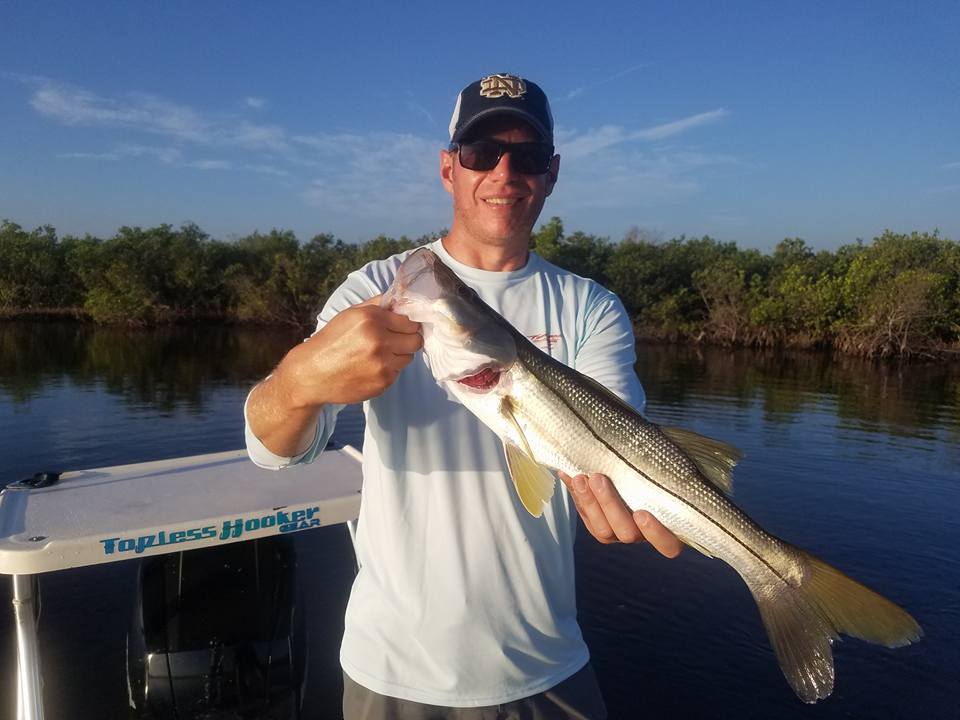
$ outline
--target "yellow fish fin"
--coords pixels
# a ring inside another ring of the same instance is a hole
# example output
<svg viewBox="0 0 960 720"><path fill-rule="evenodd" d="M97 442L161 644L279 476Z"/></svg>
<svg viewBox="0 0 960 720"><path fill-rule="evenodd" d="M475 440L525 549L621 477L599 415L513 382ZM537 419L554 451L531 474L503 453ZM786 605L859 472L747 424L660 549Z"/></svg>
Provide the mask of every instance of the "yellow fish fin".
<svg viewBox="0 0 960 720"><path fill-rule="evenodd" d="M509 470L516 489L524 508L534 517L541 517L544 508L552 497L555 486L555 478L549 470L537 462L523 431L513 412L511 397L503 397L500 408L502 414L513 426L523 446L523 449L508 441L504 441L504 449Z"/></svg>
<svg viewBox="0 0 960 720"><path fill-rule="evenodd" d="M505 442L504 447L509 470L516 489L524 508L534 517L541 517L544 508L554 494L555 480L552 473L533 459L513 443Z"/></svg>
<svg viewBox="0 0 960 720"><path fill-rule="evenodd" d="M677 534L677 537L684 543L709 558L713 559L714 555L701 545L682 535Z"/></svg>

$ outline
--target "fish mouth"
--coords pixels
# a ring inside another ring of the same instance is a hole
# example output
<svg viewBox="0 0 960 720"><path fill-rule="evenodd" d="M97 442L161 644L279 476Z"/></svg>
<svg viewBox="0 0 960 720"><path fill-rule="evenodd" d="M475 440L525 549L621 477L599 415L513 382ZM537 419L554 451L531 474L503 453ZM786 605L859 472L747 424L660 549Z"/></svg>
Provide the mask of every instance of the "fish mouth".
<svg viewBox="0 0 960 720"><path fill-rule="evenodd" d="M457 382L479 391L486 391L496 386L500 379L502 372L499 368L491 367L485 367L478 372L459 379L458 378Z"/></svg>

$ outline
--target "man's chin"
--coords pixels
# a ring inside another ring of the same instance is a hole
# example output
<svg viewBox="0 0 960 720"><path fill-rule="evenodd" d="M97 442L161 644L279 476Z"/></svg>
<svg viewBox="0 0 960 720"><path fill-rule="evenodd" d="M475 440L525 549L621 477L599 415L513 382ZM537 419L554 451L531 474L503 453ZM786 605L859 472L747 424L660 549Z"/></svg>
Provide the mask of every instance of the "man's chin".
<svg viewBox="0 0 960 720"><path fill-rule="evenodd" d="M512 224L510 225L490 225L485 228L484 235L489 243L504 247L522 246L527 248L532 230L525 225L520 226Z"/></svg>

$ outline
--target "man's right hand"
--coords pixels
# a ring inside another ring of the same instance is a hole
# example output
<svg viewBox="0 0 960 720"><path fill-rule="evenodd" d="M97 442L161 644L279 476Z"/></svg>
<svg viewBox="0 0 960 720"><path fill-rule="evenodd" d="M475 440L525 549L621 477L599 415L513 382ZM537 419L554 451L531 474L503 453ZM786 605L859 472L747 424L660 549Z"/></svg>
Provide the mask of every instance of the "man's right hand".
<svg viewBox="0 0 960 720"><path fill-rule="evenodd" d="M419 324L379 306L379 295L341 312L310 338L290 350L271 375L252 390L247 405L247 418L251 430L272 453L287 457L303 453L314 439L319 412L325 404L348 404L364 401L380 395L395 381L404 367L410 363L423 342Z"/></svg>
<svg viewBox="0 0 960 720"><path fill-rule="evenodd" d="M422 346L421 325L378 305L382 296L378 295L341 312L313 336L290 351L280 366L288 365L293 383L290 394L298 405L346 404L360 402L379 396L392 384Z"/></svg>

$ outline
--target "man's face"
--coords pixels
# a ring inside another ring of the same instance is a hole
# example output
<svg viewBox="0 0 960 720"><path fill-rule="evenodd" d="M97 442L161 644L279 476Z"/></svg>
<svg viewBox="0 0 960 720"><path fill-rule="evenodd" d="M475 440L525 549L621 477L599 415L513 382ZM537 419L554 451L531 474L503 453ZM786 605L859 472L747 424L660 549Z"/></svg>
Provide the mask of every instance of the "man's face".
<svg viewBox="0 0 960 720"><path fill-rule="evenodd" d="M488 171L475 171L462 167L456 152L441 151L440 162L441 178L446 189L453 197L454 211L453 230L483 244L504 247L526 248L533 227L540 213L547 196L552 192L559 168L559 156L553 156L548 174L526 176L515 169L509 153L504 154L495 168ZM482 123L470 133L469 140L486 139L512 143L541 141L539 136L525 121L507 116L499 116Z"/></svg>

